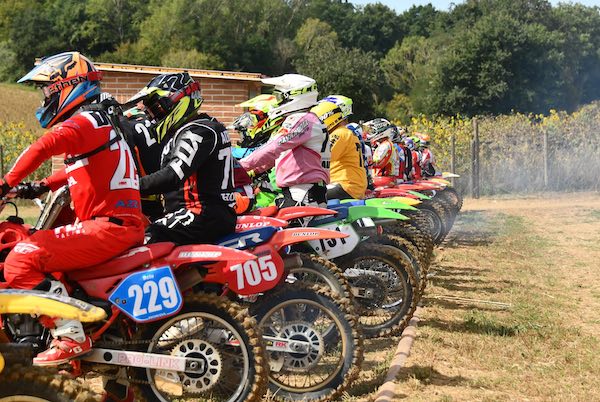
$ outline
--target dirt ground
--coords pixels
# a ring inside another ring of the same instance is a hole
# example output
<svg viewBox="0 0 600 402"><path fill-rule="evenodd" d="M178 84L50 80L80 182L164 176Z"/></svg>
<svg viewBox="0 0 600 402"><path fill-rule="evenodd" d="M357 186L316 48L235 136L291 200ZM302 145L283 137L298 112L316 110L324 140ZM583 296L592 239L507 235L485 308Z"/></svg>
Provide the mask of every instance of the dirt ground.
<svg viewBox="0 0 600 402"><path fill-rule="evenodd" d="M397 399L411 401L585 401L600 400L600 283L600 193L576 193L572 194L549 194L533 197L468 200L442 248L436 251L436 260L423 304L423 313L411 354L397 379ZM343 399L350 401L370 401L383 380L399 338L391 337L365 341L366 356L360 378ZM20 210L31 222L39 212L31 207Z"/></svg>
<svg viewBox="0 0 600 402"><path fill-rule="evenodd" d="M410 357L397 380L398 400L421 401L543 401L556 400L583 401L600 400L600 342L600 193L575 193L571 194L548 194L536 197L466 200L463 210L447 240L437 254L430 285L424 299L424 310ZM369 400L373 394L368 384L383 380L385 362L393 352L395 344L386 349L367 354L367 369L351 400ZM395 340L390 338L378 346L384 347Z"/></svg>

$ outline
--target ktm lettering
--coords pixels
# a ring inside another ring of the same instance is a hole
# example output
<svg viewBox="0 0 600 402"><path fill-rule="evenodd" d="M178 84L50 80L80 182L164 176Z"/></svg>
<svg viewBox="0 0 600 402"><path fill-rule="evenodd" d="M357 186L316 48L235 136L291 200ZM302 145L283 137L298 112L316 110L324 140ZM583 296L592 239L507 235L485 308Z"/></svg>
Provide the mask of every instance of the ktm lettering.
<svg viewBox="0 0 600 402"><path fill-rule="evenodd" d="M272 260L271 254L257 258L259 260L251 260L247 261L242 264L238 264L231 267L230 270L236 274L237 288L239 290L246 288L246 285L253 287L259 285L262 281L270 282L277 279L277 269L275 264Z"/></svg>

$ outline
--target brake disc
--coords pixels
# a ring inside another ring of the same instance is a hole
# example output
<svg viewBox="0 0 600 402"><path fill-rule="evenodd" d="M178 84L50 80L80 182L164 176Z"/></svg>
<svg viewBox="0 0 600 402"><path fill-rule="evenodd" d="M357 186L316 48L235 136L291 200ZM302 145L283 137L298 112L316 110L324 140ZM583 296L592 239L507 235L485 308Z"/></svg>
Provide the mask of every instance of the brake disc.
<svg viewBox="0 0 600 402"><path fill-rule="evenodd" d="M208 391L216 385L219 381L223 372L223 365L221 357L217 349L210 343L200 339L190 339L182 341L173 347L170 355L174 356L192 358L198 359L204 361L204 366L199 372L193 373L162 370L157 370L155 375L163 380L174 384L178 384L183 388L185 392L194 393L199 393Z"/></svg>
<svg viewBox="0 0 600 402"><path fill-rule="evenodd" d="M283 355L283 368L289 371L304 372L313 368L318 364L324 353L325 346L323 338L319 331L315 330L311 323L304 321L296 321L287 323L276 336L286 339L307 342L310 344L309 352L278 352L276 357L279 361Z"/></svg>

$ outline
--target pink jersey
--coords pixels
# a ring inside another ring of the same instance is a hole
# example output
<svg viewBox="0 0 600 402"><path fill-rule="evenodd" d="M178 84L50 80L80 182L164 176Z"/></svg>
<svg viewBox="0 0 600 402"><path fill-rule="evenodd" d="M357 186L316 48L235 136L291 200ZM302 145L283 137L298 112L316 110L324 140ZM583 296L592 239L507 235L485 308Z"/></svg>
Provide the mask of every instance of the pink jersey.
<svg viewBox="0 0 600 402"><path fill-rule="evenodd" d="M259 173L275 167L276 183L281 188L285 188L300 184L309 184L321 182L329 183L330 145L327 130L315 114L307 112L293 114L287 117L278 131L270 138L268 142L240 161L240 165L247 170L254 170Z"/></svg>

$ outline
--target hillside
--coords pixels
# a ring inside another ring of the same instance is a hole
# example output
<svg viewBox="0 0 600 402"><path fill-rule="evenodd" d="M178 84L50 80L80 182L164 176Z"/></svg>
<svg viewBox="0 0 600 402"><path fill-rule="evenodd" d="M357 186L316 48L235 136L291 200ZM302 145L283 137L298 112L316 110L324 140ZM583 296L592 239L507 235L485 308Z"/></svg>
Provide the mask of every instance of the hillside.
<svg viewBox="0 0 600 402"><path fill-rule="evenodd" d="M39 107L42 96L40 91L24 85L0 83L0 99L4 100L0 104L0 122L8 123L9 122L23 122L26 129L42 134L43 130L35 117L35 110Z"/></svg>

